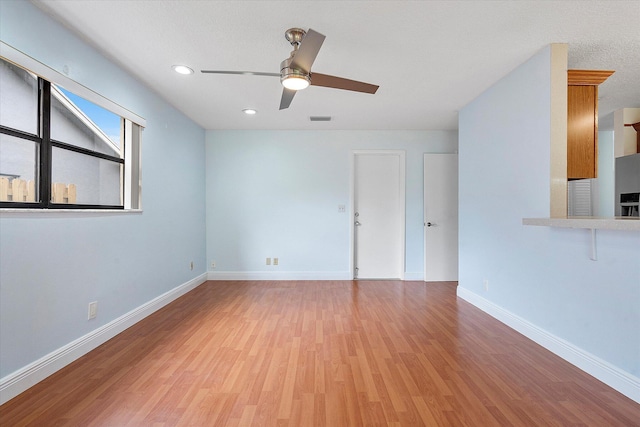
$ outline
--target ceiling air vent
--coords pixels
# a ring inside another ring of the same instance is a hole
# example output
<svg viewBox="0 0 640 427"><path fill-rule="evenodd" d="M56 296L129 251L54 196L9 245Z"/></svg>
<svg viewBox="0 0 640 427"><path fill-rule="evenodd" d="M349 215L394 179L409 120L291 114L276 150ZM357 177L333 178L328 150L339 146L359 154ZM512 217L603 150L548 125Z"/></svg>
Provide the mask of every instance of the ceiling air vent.
<svg viewBox="0 0 640 427"><path fill-rule="evenodd" d="M310 121L315 122L327 122L332 120L332 117L330 116L310 116Z"/></svg>

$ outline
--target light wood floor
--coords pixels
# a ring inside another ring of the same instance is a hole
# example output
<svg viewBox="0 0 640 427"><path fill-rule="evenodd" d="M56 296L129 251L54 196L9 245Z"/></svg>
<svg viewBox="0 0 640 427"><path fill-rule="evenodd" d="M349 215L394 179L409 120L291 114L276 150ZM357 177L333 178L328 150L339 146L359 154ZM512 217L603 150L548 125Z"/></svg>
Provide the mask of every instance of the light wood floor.
<svg viewBox="0 0 640 427"><path fill-rule="evenodd" d="M0 407L0 426L46 426L57 425L98 426L246 426L458 426L545 426L549 425L640 426L640 406L555 356L455 296L455 282L433 283L386 281L324 282L207 282L19 396Z"/></svg>

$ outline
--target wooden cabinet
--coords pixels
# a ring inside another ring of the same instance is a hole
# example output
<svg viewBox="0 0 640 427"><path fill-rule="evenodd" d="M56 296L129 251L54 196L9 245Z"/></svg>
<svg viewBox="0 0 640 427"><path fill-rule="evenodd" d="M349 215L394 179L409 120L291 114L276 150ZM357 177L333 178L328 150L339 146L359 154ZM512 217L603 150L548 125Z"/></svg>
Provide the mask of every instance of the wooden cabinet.
<svg viewBox="0 0 640 427"><path fill-rule="evenodd" d="M597 157L598 153L597 144L598 120L598 85L605 81L614 72L599 70L569 70L568 74L567 157L567 179L597 178Z"/></svg>
<svg viewBox="0 0 640 427"><path fill-rule="evenodd" d="M567 179L593 178L597 177L597 86L586 86L568 85L568 92L567 161Z"/></svg>

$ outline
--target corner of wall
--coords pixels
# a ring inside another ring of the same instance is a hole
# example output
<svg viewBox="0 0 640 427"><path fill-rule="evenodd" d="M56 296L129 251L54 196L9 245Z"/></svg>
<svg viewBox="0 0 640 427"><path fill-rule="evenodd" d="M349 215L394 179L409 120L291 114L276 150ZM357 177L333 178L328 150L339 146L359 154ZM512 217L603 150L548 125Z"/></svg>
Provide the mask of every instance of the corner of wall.
<svg viewBox="0 0 640 427"><path fill-rule="evenodd" d="M551 60L550 119L551 123L550 148L551 161L550 166L550 193L551 197L550 204L550 218L567 217L567 105L568 99L567 90L568 44L562 43L553 43L551 47Z"/></svg>

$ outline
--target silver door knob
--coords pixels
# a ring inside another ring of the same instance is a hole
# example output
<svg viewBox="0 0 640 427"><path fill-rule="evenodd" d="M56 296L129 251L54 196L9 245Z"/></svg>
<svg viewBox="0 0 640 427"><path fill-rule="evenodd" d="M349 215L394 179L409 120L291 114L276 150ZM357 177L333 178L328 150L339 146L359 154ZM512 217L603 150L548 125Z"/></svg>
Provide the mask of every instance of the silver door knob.
<svg viewBox="0 0 640 427"><path fill-rule="evenodd" d="M435 225L436 224L430 223L432 222L427 222L426 225L427 227L431 227Z"/></svg>
<svg viewBox="0 0 640 427"><path fill-rule="evenodd" d="M355 221L354 225L356 226L360 226L362 224L358 221Z"/></svg>

